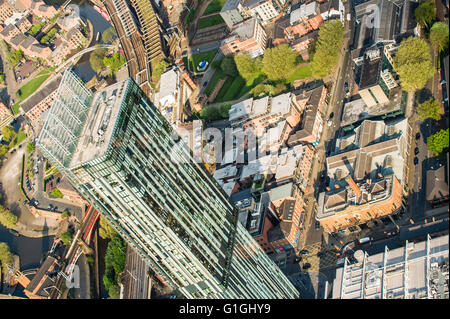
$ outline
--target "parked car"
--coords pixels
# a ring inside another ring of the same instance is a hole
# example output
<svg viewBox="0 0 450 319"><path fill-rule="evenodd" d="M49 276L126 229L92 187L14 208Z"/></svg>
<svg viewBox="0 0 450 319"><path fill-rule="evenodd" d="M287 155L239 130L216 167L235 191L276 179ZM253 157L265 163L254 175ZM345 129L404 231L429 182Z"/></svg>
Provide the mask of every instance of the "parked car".
<svg viewBox="0 0 450 319"><path fill-rule="evenodd" d="M300 257L296 257L294 260L295 263L297 263L301 261L302 259L303 258L299 256Z"/></svg>
<svg viewBox="0 0 450 319"><path fill-rule="evenodd" d="M415 138L417 139L415 140L419 140L421 136L420 133L417 133Z"/></svg>
<svg viewBox="0 0 450 319"><path fill-rule="evenodd" d="M330 126L332 125L332 121L330 120L328 120L327 125Z"/></svg>
<svg viewBox="0 0 450 319"><path fill-rule="evenodd" d="M310 268L311 266L311 264L310 263L306 263L303 265L303 269L305 269L305 270Z"/></svg>
<svg viewBox="0 0 450 319"><path fill-rule="evenodd" d="M415 157L414 160L414 165L418 165L419 162L418 157Z"/></svg>
<svg viewBox="0 0 450 319"><path fill-rule="evenodd" d="M17 232L17 231L13 229L9 229L9 232L13 235L17 237L21 235Z"/></svg>
<svg viewBox="0 0 450 319"><path fill-rule="evenodd" d="M301 256L305 256L309 254L309 251L307 250L304 250L300 251L299 255Z"/></svg>
<svg viewBox="0 0 450 319"><path fill-rule="evenodd" d="M329 119L332 119L334 116L334 112L331 112L329 116Z"/></svg>
<svg viewBox="0 0 450 319"><path fill-rule="evenodd" d="M320 251L317 253L317 257L321 257L325 256L325 252Z"/></svg>
<svg viewBox="0 0 450 319"><path fill-rule="evenodd" d="M321 222L317 221L315 223L315 229L318 230L320 229L320 223Z"/></svg>
<svg viewBox="0 0 450 319"><path fill-rule="evenodd" d="M417 146L414 151L415 155L418 155L419 153L419 149Z"/></svg>

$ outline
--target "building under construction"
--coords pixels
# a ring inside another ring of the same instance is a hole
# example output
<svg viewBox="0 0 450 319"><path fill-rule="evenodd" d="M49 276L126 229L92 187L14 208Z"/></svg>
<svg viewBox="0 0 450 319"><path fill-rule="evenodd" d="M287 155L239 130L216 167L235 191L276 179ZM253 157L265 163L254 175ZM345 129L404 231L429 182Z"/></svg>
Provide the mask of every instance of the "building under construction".
<svg viewBox="0 0 450 319"><path fill-rule="evenodd" d="M333 292L332 299L449 299L449 238L448 234L435 237L428 235L425 241L411 242L406 241L404 246L390 250L386 245L385 251L371 256L360 250L356 251L354 255L357 263L351 263L346 257L343 266L336 270L336 277L333 284Z"/></svg>

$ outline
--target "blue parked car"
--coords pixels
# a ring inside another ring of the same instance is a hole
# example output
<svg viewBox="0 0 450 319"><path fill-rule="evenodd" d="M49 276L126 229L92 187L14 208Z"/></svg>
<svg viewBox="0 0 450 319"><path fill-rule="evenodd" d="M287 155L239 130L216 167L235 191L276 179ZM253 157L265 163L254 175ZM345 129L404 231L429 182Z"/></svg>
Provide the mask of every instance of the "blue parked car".
<svg viewBox="0 0 450 319"><path fill-rule="evenodd" d="M415 157L414 160L414 165L418 165L419 161L417 157Z"/></svg>

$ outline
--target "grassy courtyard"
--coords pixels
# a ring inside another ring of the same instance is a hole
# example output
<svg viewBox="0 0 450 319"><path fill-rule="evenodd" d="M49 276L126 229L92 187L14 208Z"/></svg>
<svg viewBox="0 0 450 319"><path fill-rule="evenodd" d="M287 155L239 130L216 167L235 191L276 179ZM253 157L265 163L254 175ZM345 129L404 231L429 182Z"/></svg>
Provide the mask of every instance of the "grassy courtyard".
<svg viewBox="0 0 450 319"><path fill-rule="evenodd" d="M207 7L204 12L203 15L206 15L211 14L216 12L220 12L226 1L227 0L212 0Z"/></svg>
<svg viewBox="0 0 450 319"><path fill-rule="evenodd" d="M41 85L52 73L55 69L55 67L50 67L43 70L36 75L33 79L29 81L19 89L16 93L16 94L19 99L18 103L22 102L24 100L36 91Z"/></svg>
<svg viewBox="0 0 450 319"><path fill-rule="evenodd" d="M206 28L212 26L220 24L225 23L222 17L221 17L220 14L212 16L205 18L203 18L199 19L198 25L198 29Z"/></svg>
<svg viewBox="0 0 450 319"><path fill-rule="evenodd" d="M287 78L285 83L290 86L292 86L292 85L295 80L311 77L312 75L312 68L310 64L306 64L296 69L294 73L289 77Z"/></svg>
<svg viewBox="0 0 450 319"><path fill-rule="evenodd" d="M194 72L198 72L197 70L197 66L198 66L200 62L205 60L209 63L208 67L210 66L211 62L214 58L218 51L219 50L215 49L213 50L193 55L188 58L189 68L190 70ZM206 71L207 67L205 70Z"/></svg>

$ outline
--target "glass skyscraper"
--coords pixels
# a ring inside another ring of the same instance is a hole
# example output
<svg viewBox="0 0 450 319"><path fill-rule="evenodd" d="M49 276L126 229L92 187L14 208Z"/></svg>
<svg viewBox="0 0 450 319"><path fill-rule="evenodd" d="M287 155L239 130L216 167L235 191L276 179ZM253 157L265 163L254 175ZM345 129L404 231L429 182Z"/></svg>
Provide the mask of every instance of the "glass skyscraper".
<svg viewBox="0 0 450 319"><path fill-rule="evenodd" d="M37 143L39 149L71 182L114 228L150 265L152 269L164 282L187 298L299 298L299 293L278 267L265 253L238 220L237 208L229 201L228 197L201 164L194 162L190 150L132 79L121 81L93 94L72 71L67 70L64 74L59 88Z"/></svg>

